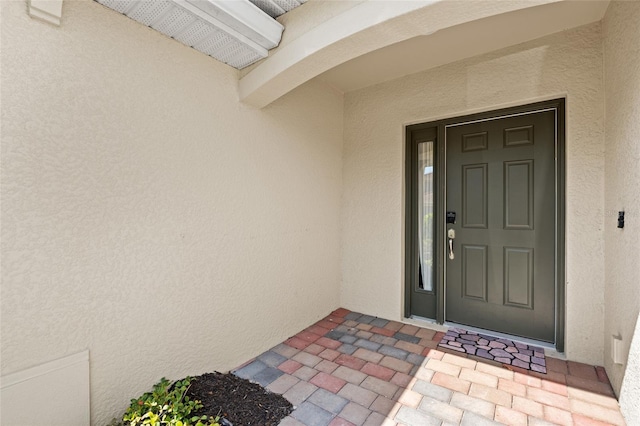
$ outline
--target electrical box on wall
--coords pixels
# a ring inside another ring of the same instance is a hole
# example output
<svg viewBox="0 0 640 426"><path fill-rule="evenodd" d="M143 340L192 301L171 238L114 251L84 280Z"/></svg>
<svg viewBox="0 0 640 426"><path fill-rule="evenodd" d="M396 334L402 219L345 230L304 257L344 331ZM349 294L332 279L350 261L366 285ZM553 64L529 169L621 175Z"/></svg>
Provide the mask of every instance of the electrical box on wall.
<svg viewBox="0 0 640 426"><path fill-rule="evenodd" d="M623 355L622 340L621 336L612 336L612 359L615 364L623 364Z"/></svg>

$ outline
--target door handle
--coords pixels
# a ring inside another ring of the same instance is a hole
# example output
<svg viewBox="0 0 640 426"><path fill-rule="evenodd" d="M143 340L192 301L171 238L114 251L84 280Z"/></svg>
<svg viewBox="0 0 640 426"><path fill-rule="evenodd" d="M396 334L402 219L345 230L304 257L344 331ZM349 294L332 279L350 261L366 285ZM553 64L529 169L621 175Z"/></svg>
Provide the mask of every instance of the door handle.
<svg viewBox="0 0 640 426"><path fill-rule="evenodd" d="M450 260L454 260L455 257L453 247L453 241L455 238L455 230L453 229L449 229L447 233L448 241L448 256Z"/></svg>

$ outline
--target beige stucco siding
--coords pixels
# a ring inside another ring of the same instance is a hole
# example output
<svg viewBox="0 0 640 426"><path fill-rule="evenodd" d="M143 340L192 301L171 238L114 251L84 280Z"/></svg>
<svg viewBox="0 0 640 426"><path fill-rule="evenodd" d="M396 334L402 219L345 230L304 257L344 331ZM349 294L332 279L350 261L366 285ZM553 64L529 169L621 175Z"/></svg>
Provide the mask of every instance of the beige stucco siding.
<svg viewBox="0 0 640 426"><path fill-rule="evenodd" d="M566 354L570 359L602 365L604 307L603 228L603 191L604 179L602 49L600 24L594 24L427 71L350 93L345 96L345 114L342 230L342 304L348 308L398 320L403 315L404 145L404 125L539 100L567 96L567 183L566 187L567 235L567 265Z"/></svg>
<svg viewBox="0 0 640 426"><path fill-rule="evenodd" d="M640 163L640 2L612 2L602 24L596 23L342 95L317 79L301 86L261 111L238 102L238 72L90 0L65 1L60 28L28 17L24 1L0 2L1 127L1 372L2 376L86 349L90 350L92 423L105 424L127 406L130 398L149 389L160 377L178 378L214 370L227 370L276 344L339 306L395 320L403 319L404 263L404 130L406 125L566 96L566 354L569 359L605 366L628 420L640 418L640 333L637 324L640 307L638 237ZM621 335L626 359L622 366L612 364L611 335ZM627 211L625 230L615 229L617 210Z"/></svg>
<svg viewBox="0 0 640 426"><path fill-rule="evenodd" d="M317 81L302 87L262 111L238 103L237 71L91 1L64 1L62 27L56 27L27 17L24 1L2 2L2 229L2 285L1 318L3 375L86 349L90 349L92 420L100 426L124 411L130 400L164 376L174 379L214 370L225 371L263 351L337 308L339 300L339 216L340 212L343 98Z"/></svg>
<svg viewBox="0 0 640 426"><path fill-rule="evenodd" d="M606 98L605 131L605 221L604 225L605 253L605 301L604 360L607 371L616 391L620 396L621 406L627 419L640 419L640 341L632 342L640 305L640 190L640 24L640 2L614 1L609 7L603 23L604 55L604 78ZM622 339L623 364L614 364L612 358L612 338L615 334ZM620 209L626 212L625 229L617 229L617 213ZM640 338L636 329L636 340Z"/></svg>

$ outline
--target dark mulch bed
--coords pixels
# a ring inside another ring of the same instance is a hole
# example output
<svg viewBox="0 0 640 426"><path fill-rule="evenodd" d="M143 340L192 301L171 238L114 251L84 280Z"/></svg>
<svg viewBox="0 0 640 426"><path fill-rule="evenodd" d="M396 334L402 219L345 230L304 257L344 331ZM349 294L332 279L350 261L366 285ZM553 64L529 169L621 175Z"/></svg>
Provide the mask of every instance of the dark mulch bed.
<svg viewBox="0 0 640 426"><path fill-rule="evenodd" d="M192 378L191 385L186 394L192 399L200 400L204 407L192 415L222 416L236 426L277 426L282 419L292 412L293 408L290 402L280 395L269 392L259 385L233 375L215 372Z"/></svg>

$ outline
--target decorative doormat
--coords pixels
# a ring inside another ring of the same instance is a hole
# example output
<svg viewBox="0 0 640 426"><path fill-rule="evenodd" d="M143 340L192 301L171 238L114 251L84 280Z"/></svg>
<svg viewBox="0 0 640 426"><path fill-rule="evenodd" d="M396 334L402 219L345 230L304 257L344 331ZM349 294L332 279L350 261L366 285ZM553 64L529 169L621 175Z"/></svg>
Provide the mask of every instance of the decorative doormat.
<svg viewBox="0 0 640 426"><path fill-rule="evenodd" d="M450 328L437 346L442 348L480 357L504 364L534 371L546 374L546 362L543 348L532 346L502 338L481 334L466 330L455 328Z"/></svg>

